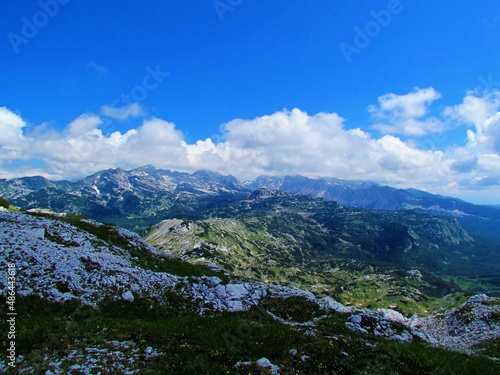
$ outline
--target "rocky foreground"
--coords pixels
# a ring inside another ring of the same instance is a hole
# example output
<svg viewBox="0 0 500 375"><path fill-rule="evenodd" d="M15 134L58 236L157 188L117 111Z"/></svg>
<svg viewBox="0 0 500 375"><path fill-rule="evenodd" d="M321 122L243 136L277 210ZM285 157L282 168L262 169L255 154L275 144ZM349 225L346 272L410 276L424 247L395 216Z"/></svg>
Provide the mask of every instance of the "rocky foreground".
<svg viewBox="0 0 500 375"><path fill-rule="evenodd" d="M18 298L34 296L55 302L77 301L83 305L97 306L103 301L121 301L132 303L137 300L150 300L168 307L173 295L179 296L194 310L201 314L222 311L232 312L245 311L257 307L281 324L293 326L309 335L315 335L316 322L320 320L321 315L304 323L272 313L261 301L302 298L314 304L323 315L337 313L345 317L345 324L350 330L366 334L370 333L390 340L409 341L419 338L434 346L472 354L474 345L483 341L500 337L500 307L497 300L484 295L474 296L466 303L443 314L424 318L416 316L408 318L395 311L386 309L374 311L349 308L328 297L316 298L312 293L291 287L232 279L227 275L213 276L180 276L161 271L162 262L168 262L170 258L145 242L135 233L86 220L70 221L60 217L41 216L3 210L0 213L0 264L16 264L16 293ZM120 359L138 357L139 349L132 343L115 341L109 344L109 348L86 348L87 357L76 352L72 355L91 358L106 357L111 351L119 364ZM0 297L6 299L8 291L7 271L0 274ZM160 355L153 347L144 349L148 356ZM17 360L21 364L24 358L20 353Z"/></svg>

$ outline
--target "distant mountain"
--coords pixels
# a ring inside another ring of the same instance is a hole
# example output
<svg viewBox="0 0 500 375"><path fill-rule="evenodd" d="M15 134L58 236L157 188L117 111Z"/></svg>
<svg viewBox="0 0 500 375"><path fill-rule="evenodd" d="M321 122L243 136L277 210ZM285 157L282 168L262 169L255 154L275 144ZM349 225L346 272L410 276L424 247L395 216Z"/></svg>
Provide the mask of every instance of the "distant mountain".
<svg viewBox="0 0 500 375"><path fill-rule="evenodd" d="M245 186L251 189L262 187L284 190L293 194L308 194L331 201L335 201L344 206L381 210L414 210L424 213L450 216L455 217L469 232L492 238L500 239L500 210L495 208L472 204L456 198L437 195L414 189L398 189L366 181L352 181L333 178L309 178L302 176L288 176L282 177L262 176L251 182L247 182Z"/></svg>
<svg viewBox="0 0 500 375"><path fill-rule="evenodd" d="M251 182L241 183L235 177L204 170L190 174L159 169L152 166L146 166L127 171L119 168L102 171L76 182L64 181L51 181L41 177L27 177L8 180L0 179L0 195L15 205L25 208L46 208L56 211L82 214L96 220L110 222L140 232L164 219L173 218L197 219L207 215L218 216L218 209L258 188L278 189L294 194L307 194L330 201L335 201L344 206L380 210L413 210L424 213L455 217L470 233L500 240L500 210L492 207L475 205L456 198L441 196L414 189L398 189L366 181L351 181L332 178L309 178L302 176L292 176L280 177L262 176Z"/></svg>
<svg viewBox="0 0 500 375"><path fill-rule="evenodd" d="M76 182L62 181L50 181L42 177L26 177L0 181L0 195L13 204L27 209L46 208L58 212L79 213L96 220L111 222L135 230L145 229L166 217L189 217L196 214L203 207L212 205L212 201L222 202L249 192L236 178L209 171L198 171L192 174L157 169L151 166L145 166L128 171L119 168L102 171Z"/></svg>
<svg viewBox="0 0 500 375"><path fill-rule="evenodd" d="M500 205L484 205L484 206L492 208L499 209L500 211Z"/></svg>

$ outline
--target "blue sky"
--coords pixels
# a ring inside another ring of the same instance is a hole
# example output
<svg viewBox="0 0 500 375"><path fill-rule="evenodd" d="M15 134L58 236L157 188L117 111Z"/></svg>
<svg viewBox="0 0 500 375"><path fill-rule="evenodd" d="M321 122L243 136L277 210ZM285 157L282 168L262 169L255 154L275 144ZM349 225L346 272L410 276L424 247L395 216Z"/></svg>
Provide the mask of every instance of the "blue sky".
<svg viewBox="0 0 500 375"><path fill-rule="evenodd" d="M144 164L178 170L212 169L246 179L262 174L297 174L371 180L399 187L414 187L484 203L500 203L500 37L500 3L495 0L434 1L420 0L302 2L233 0L207 1L134 1L23 0L0 3L0 146L0 178L39 174L55 179L76 178L109 167L131 168Z"/></svg>

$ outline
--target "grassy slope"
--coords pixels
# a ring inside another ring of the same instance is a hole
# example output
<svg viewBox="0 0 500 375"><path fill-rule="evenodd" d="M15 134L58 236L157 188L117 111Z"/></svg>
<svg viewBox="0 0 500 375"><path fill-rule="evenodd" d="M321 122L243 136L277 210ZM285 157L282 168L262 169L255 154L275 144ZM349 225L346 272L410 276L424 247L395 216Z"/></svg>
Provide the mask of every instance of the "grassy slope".
<svg viewBox="0 0 500 375"><path fill-rule="evenodd" d="M422 314L458 304L465 301L465 295L461 292L444 299L440 298L450 292L450 285L429 273L424 273L423 278L413 277L409 274L407 269L380 262L370 262L344 258L341 249L351 249L356 246L347 241L328 244L321 227L313 226L302 218L270 217L259 216L239 220L231 219L213 219L195 222L183 221L185 229L190 224L191 231L187 233L163 232L153 232L145 238L159 248L194 261L211 261L237 276L268 282L276 282L293 285L324 295L329 295L343 303L370 308L397 306L400 311L407 314L417 313ZM339 254L325 253L322 249L332 245L340 249Z"/></svg>
<svg viewBox="0 0 500 375"><path fill-rule="evenodd" d="M140 368L142 374L170 373L175 374L265 374L256 368L237 369L232 366L239 361L253 361L265 357L282 368L282 374L335 374L497 374L500 370L500 364L481 357L475 357L431 348L418 341L408 344L387 341L370 335L360 335L347 330L344 324L346 316L334 314L322 319L315 337L274 322L269 316L257 310L243 313L217 314L202 317L182 310L149 309L147 301L136 301L132 303L104 303L97 309L84 309L72 303L54 304L32 298L18 300L17 350L27 358L23 366L30 366L30 373L43 373L50 368L49 364L54 356L63 358L73 351L85 352L85 348L108 348L111 340L125 341L140 354L133 368ZM296 312L304 306L285 305L281 306L275 301L275 313L297 317ZM142 353L149 346L164 354L147 360ZM73 362L67 361L61 365L67 369ZM301 361L302 354L310 357L305 361ZM297 349L297 355L290 354L291 349ZM103 365L103 374L108 373ZM3 321L2 332L6 329Z"/></svg>

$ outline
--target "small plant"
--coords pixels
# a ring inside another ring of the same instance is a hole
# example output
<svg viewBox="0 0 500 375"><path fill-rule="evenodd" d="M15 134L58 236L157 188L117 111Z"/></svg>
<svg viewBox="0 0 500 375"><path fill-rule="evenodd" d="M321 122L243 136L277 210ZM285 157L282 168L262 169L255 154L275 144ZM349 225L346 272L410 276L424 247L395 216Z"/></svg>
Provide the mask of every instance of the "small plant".
<svg viewBox="0 0 500 375"><path fill-rule="evenodd" d="M500 324L500 311L496 310L498 311L493 311L490 316L491 320L497 324Z"/></svg>
<svg viewBox="0 0 500 375"><path fill-rule="evenodd" d="M500 306L500 298L493 298L482 302L483 305L488 306Z"/></svg>
<svg viewBox="0 0 500 375"><path fill-rule="evenodd" d="M303 322L312 320L315 317L319 315L320 309L317 304L301 296L293 296L295 297L283 298L269 298L262 300L261 307L286 320L297 322Z"/></svg>
<svg viewBox="0 0 500 375"><path fill-rule="evenodd" d="M483 355L498 359L500 359L500 338L495 338L497 339L488 340L481 343L475 346L475 349L479 350L479 352Z"/></svg>
<svg viewBox="0 0 500 375"><path fill-rule="evenodd" d="M0 198L0 207L3 207L7 209L10 207L10 203L5 199L1 197Z"/></svg>

